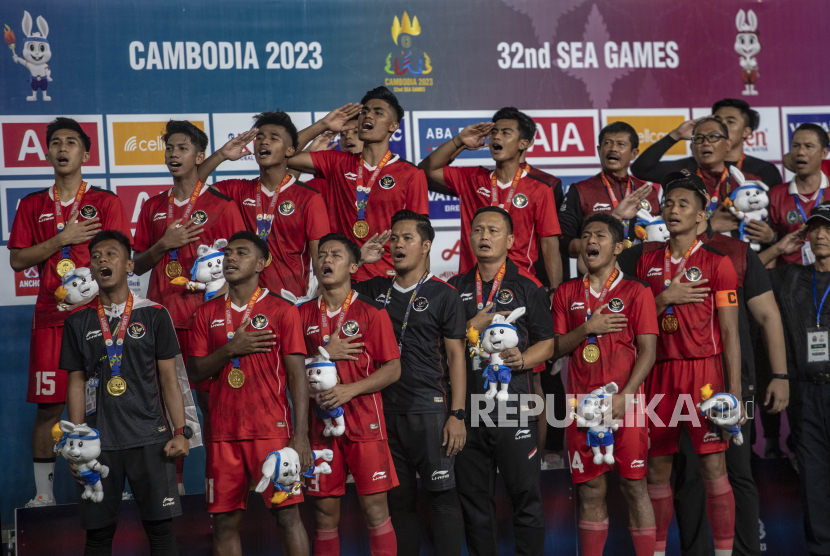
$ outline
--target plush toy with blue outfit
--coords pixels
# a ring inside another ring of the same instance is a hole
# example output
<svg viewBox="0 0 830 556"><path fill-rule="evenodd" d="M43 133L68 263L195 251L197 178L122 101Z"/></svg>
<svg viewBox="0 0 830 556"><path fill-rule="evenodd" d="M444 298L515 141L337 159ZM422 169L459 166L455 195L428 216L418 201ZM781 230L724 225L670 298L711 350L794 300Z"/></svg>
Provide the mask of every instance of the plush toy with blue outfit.
<svg viewBox="0 0 830 556"><path fill-rule="evenodd" d="M581 410L581 415L573 410L571 415L579 427L588 427L586 444L592 448L594 465L604 464L613 465L615 461L613 454L614 448L614 438L613 434L619 427L618 423L607 424L604 420L611 407L611 396L619 391L616 383L612 382L600 388L594 390L577 405L575 398L570 400L575 410L578 406ZM604 446L606 453L601 452Z"/></svg>
<svg viewBox="0 0 830 556"><path fill-rule="evenodd" d="M701 402L697 406L699 412L715 425L715 431L719 430L725 440L732 439L736 445L743 445L743 437L739 423L741 419L741 405L731 393L720 393L714 394L710 384L706 384L701 390Z"/></svg>
<svg viewBox="0 0 830 556"><path fill-rule="evenodd" d="M101 502L104 496L103 488L100 478L106 478L110 469L96 460L101 452L100 436L99 431L84 424L76 425L68 421L61 421L59 425L63 433L54 450L77 467L84 486L84 492L81 497L96 503Z"/></svg>
<svg viewBox="0 0 830 556"><path fill-rule="evenodd" d="M328 352L322 346L318 346L319 355L313 358L306 359L306 371L308 376L310 397L315 400L315 416L323 420L325 427L323 432L325 436L339 436L345 433L344 411L342 406L333 409L322 407L321 394L339 384L339 378L337 372L336 363L330 360Z"/></svg>
<svg viewBox="0 0 830 556"><path fill-rule="evenodd" d="M769 204L768 186L759 180L746 180L743 174L736 166L732 166L729 170L738 187L731 192L724 204L733 216L740 221L739 229L741 241L750 242L750 246L755 252L760 251L761 243L750 241L744 229L748 223L754 220L765 220L768 216L767 208Z"/></svg>
<svg viewBox="0 0 830 556"><path fill-rule="evenodd" d="M223 269L224 249L228 244L227 240L221 238L216 240L212 246L200 245L197 250L197 258L190 273L193 280L189 280L182 275L171 280L172 284L185 286L191 292L204 291L204 301L210 300L225 283Z"/></svg>
<svg viewBox="0 0 830 556"><path fill-rule="evenodd" d="M311 467L302 472L298 453L289 446L278 451L271 452L267 457L262 467L263 476L257 485L256 492L261 493L267 489L269 482L273 484L274 490L271 503L276 505L280 504L290 497L300 493L303 485L303 477L310 478L318 474L331 474L331 468L328 462L333 460L333 451L328 449L312 452L315 462L320 459L324 460L320 465Z"/></svg>
<svg viewBox="0 0 830 556"><path fill-rule="evenodd" d="M489 362L483 371L485 393L485 397L502 401L508 401L508 389L512 374L511 368L504 364L500 356L501 352L517 346L519 341L517 329L511 324L527 312L523 306L512 311L506 318L502 315L496 314L493 318L492 322L479 337L475 329L468 330L468 338L473 346L470 353L475 356L485 353L489 354Z"/></svg>

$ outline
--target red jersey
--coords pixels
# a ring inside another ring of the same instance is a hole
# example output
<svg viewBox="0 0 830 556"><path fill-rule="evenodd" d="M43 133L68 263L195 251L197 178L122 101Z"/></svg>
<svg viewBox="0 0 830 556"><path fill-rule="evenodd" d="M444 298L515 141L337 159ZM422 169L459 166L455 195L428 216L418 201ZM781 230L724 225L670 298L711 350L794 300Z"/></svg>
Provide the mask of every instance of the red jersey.
<svg viewBox="0 0 830 556"><path fill-rule="evenodd" d="M714 172L700 168L697 171L704 182L707 192L711 196L717 196L720 204L737 188L737 184L733 184L733 179L731 175L728 171L724 173L724 171ZM742 172L746 180L762 180L757 176L746 172Z"/></svg>
<svg viewBox="0 0 830 556"><path fill-rule="evenodd" d="M311 265L311 255L308 243L319 239L329 233L329 224L324 201L319 191L292 177L287 184L280 188L274 211L274 221L266 240L273 260L261 274L260 285L276 293L284 289L299 297L306 295ZM247 230L257 233L257 186L261 191L261 212L266 213L274 194L261 185L258 178L252 180L232 179L218 182L214 185L220 192L234 200L241 212Z"/></svg>
<svg viewBox="0 0 830 556"><path fill-rule="evenodd" d="M217 239L229 239L233 233L246 228L236 203L230 198L207 186L204 186L196 202L191 217L206 218L198 240L184 246L178 250L178 260L182 267L182 276L189 277L197 256L197 248L201 245L212 246ZM147 298L166 306L177 329L188 329L192 327L194 313L203 302L205 295L201 292L191 292L182 286L173 285L165 272L165 267L171 258L168 251L152 270ZM168 201L170 189L147 200L142 207L137 224L134 247L137 252L146 251L161 239L167 227L175 220L182 217L189 199L174 202L173 217L168 221Z"/></svg>
<svg viewBox="0 0 830 556"><path fill-rule="evenodd" d="M609 304L602 312L623 314L627 317L629 326L620 332L600 335L595 340L600 352L600 358L594 363L587 363L582 356L583 350L588 343L587 339L574 350L569 365L568 386L571 393L586 394L613 381L622 389L628 382L638 354L636 335L659 334L654 296L645 282L619 272L602 302ZM591 290L590 301L587 307L583 278L579 278L563 283L555 292L551 309L556 334L564 335L585 323L588 307L592 312L600 305L599 298L602 293Z"/></svg>
<svg viewBox="0 0 830 556"><path fill-rule="evenodd" d="M345 360L335 361L341 384L354 383L367 377L383 364L391 360L401 358L392 324L386 310L377 308L357 293L349 306L341 332L340 338L348 337L342 329L350 329L351 335L362 334L363 348L358 356L358 361ZM343 406L346 430L345 435L353 442L373 441L386 439L382 397L380 392L355 397ZM324 344L321 320L320 297L314 302L306 303L299 307L305 338L307 353L313 356L318 353L318 347ZM324 425L321 419L317 418L312 407L309 411L309 441L314 445L327 441L323 433ZM333 334L341 308L334 312L327 311L329 329Z"/></svg>
<svg viewBox="0 0 830 556"><path fill-rule="evenodd" d="M250 314L251 322L245 330L268 330L275 334L276 345L267 353L254 353L240 357L240 368L246 378L241 388L232 388L227 380L233 366L231 361L210 381L210 406L211 440L216 441L229 441L259 439L290 438L292 429L291 412L286 394L287 382L283 356L287 354L306 354L299 313L296 307L276 294L263 289ZM210 355L228 342L225 310L228 293L202 305L197 309L192 329L189 333L188 356L203 357ZM231 303L231 330L235 330L241 325L247 306L239 307Z"/></svg>
<svg viewBox="0 0 830 556"><path fill-rule="evenodd" d="M791 182L778 185L769 190L769 225L778 235L779 239L792 232L799 230L807 221L798 209L797 200L808 219L810 212L814 207L823 202L830 200L830 194L827 190L828 186L828 177L822 173L820 188L810 196L799 195L794 176ZM781 256L778 260L778 265L798 263L802 264L802 253L800 249L793 253Z"/></svg>
<svg viewBox="0 0 830 556"><path fill-rule="evenodd" d="M505 184L497 183L498 204L509 212L513 220L515 241L507 256L521 269L535 276L533 264L538 256L537 236L541 238L552 236L557 236L561 233L553 191L546 183L523 170L510 205L506 207L502 206L507 200L513 182ZM460 273L465 273L475 266L476 261L469 243L472 220L477 209L491 205L491 183L494 172L482 167L459 167L445 166L443 172L444 179L448 188L458 195L461 213Z"/></svg>
<svg viewBox="0 0 830 556"><path fill-rule="evenodd" d="M702 359L717 355L723 352L719 318L717 314L716 297L722 292L737 292L738 280L735 269L729 257L704 243L699 241L689 257L681 282L708 280L707 286L712 290L703 303L692 303L673 306L673 311L680 327L673 333L661 333L658 340L656 361ZM659 249L643 254L637 265L636 276L647 283L655 297L664 291L665 252L669 242L665 242ZM680 260L672 259L667 279L673 279L679 270ZM664 317L665 313L657 319Z"/></svg>
<svg viewBox="0 0 830 556"><path fill-rule="evenodd" d="M821 165L821 169L822 171L825 175L826 176L830 177L830 159L826 159L822 161Z"/></svg>
<svg viewBox="0 0 830 556"><path fill-rule="evenodd" d="M362 247L368 238L391 228L391 219L396 212L404 208L420 214L429 214L428 196L426 178L422 170L395 155L381 170L372 186L365 214L365 219L369 227L368 235L362 239L355 236L353 227L357 220L357 178L360 155L335 151L322 151L310 153L316 171L327 185L321 190L329 212L330 228L332 232L343 234ZM387 243L383 259L372 265L362 265L354 276L354 281L363 281L375 276L394 275L394 268ZM365 162L363 176L365 185L369 186L369 180L376 167L371 167Z"/></svg>
<svg viewBox="0 0 830 556"><path fill-rule="evenodd" d="M12 226L7 247L11 249L24 249L45 242L58 234L55 216L55 202L52 187L29 194L20 201ZM79 214L79 221L98 217L102 230L117 230L122 232L132 241L131 227L130 222L118 197L112 192L88 186L78 206ZM57 273L56 266L62 257L60 249L36 267L40 277L39 288L33 320L33 329L62 326L69 313L58 311L54 293L63 281ZM90 261L88 242L70 246L69 256L76 267L89 267ZM75 201L74 197L65 200L61 199L62 208L61 213L65 222L69 222L71 216L69 212Z"/></svg>

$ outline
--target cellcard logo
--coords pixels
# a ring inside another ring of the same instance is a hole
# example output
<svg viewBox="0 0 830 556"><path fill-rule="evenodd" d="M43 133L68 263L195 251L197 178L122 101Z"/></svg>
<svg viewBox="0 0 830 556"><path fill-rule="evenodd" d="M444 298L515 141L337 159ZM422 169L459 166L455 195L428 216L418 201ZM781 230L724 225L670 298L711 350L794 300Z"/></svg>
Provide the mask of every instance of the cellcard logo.
<svg viewBox="0 0 830 556"><path fill-rule="evenodd" d="M203 131L209 133L207 114L185 115L115 115L107 116L110 169L114 173L152 171L167 172L164 155L166 146L163 137L169 119L187 120Z"/></svg>
<svg viewBox="0 0 830 556"><path fill-rule="evenodd" d="M137 137L135 136L131 136L127 141L124 146L124 151L131 152L136 150L137 148Z"/></svg>
<svg viewBox="0 0 830 556"><path fill-rule="evenodd" d="M690 119L690 113L688 109L640 109L636 110L624 109L610 109L602 111L604 125L619 121L627 122L634 128L638 135L640 152L662 139L681 124ZM689 156L688 141L679 141L666 151L666 155L670 158L675 158Z"/></svg>

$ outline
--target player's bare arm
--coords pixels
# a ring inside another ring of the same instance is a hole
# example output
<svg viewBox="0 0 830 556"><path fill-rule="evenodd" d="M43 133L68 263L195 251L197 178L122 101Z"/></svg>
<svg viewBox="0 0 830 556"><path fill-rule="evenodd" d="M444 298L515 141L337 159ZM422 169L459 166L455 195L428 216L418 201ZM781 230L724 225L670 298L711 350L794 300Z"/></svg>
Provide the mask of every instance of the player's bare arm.
<svg viewBox="0 0 830 556"><path fill-rule="evenodd" d="M653 367L656 357L657 334L642 334L636 336L636 340L638 349L638 354L628 381L618 394L612 397L612 419L619 420L623 419L628 404L641 386Z"/></svg>
<svg viewBox="0 0 830 556"><path fill-rule="evenodd" d="M562 281L562 262L559 250L559 239L557 235L540 238L540 243L546 271L551 288L551 296L554 289L560 285Z"/></svg>
<svg viewBox="0 0 830 556"><path fill-rule="evenodd" d="M684 272L679 272L672 280L670 286L658 295L655 299L657 311L658 315L662 314L669 305L678 305L690 303L702 303L707 299L712 289L704 285L708 283L708 279L700 280L696 282L681 282Z"/></svg>
<svg viewBox="0 0 830 556"><path fill-rule="evenodd" d="M748 309L760 327L766 348L769 356L772 375L788 375L783 328L780 313L772 290L762 294L754 297L746 302ZM784 379L772 378L765 393L764 406L769 406L768 413L778 413L787 408L789 401L789 381Z"/></svg>
<svg viewBox="0 0 830 556"><path fill-rule="evenodd" d="M183 398L176 370L176 358L157 360L158 375L164 401L169 412L174 430L185 426L186 422ZM164 451L167 457L173 458L186 457L189 453L189 441L182 435L175 435L165 446Z"/></svg>
<svg viewBox="0 0 830 556"><path fill-rule="evenodd" d="M205 183L208 178L216 169L221 163L228 160L235 161L251 154L247 147L250 142L254 140L258 132L258 129L251 129L231 139L220 149L215 152L202 163L198 167L198 174L199 180Z"/></svg>
<svg viewBox="0 0 830 556"><path fill-rule="evenodd" d="M466 368L464 340L445 338L444 342L449 366L449 378L452 391L452 410L465 409L466 399ZM443 430L443 440L442 445L447 447L447 456L453 456L461 450L466 442L466 427L465 422L449 415Z"/></svg>
<svg viewBox="0 0 830 556"><path fill-rule="evenodd" d="M356 125L347 123L360 112L362 105L355 103L349 103L325 115L323 119L317 121L309 127L298 132L298 144L302 148L322 134L328 131L339 133L344 130L353 129ZM304 151L296 154L288 160L288 168L314 174L315 170L310 153Z"/></svg>
<svg viewBox="0 0 830 556"><path fill-rule="evenodd" d="M442 186L446 186L443 174L443 168L453 160L456 152L463 147L470 149L478 149L484 146L487 137L495 124L491 122L483 122L463 128L458 134L431 153L418 166L425 172L428 182L433 181Z"/></svg>
<svg viewBox="0 0 830 556"><path fill-rule="evenodd" d="M741 362L740 341L738 331L738 305L734 305L718 307L718 317L720 324L728 382L729 393L733 395L742 404L742 414L741 425L746 421L746 411L741 400L742 389L741 384Z"/></svg>
<svg viewBox="0 0 830 556"><path fill-rule="evenodd" d="M489 312L493 306L493 302L488 302L473 318L467 321L466 327L468 330L472 327L481 332L492 323L493 317L498 314L505 316L509 315L511 311Z"/></svg>
<svg viewBox="0 0 830 556"><path fill-rule="evenodd" d="M294 413L294 432L289 445L299 454L301 466L304 471L314 463L308 438L308 411L309 403L308 380L305 369L305 354L285 354L283 358L286 370L286 375Z"/></svg>
<svg viewBox="0 0 830 556"><path fill-rule="evenodd" d="M503 351L500 355L504 363L515 371L521 371L525 370L530 371L538 365L543 363L552 357L554 352L554 338L538 342L522 352L517 348L511 348Z"/></svg>
<svg viewBox="0 0 830 556"><path fill-rule="evenodd" d="M155 266L165 255L169 251L173 249L178 249L188 244L199 240L201 229L204 223L200 223L192 219L185 224L180 226L181 219L177 219L170 224L166 229L162 237L149 249L143 252L136 252L133 258L135 265L134 273L138 275L142 275L148 271L152 270Z"/></svg>
<svg viewBox="0 0 830 556"><path fill-rule="evenodd" d="M42 263L47 260L55 253L68 246L81 244L90 241L95 234L99 231L102 225L98 217L87 220L78 221L78 212L70 216L69 221L62 232L39 244L26 248L10 249L10 261L12 267L17 273Z"/></svg>
<svg viewBox="0 0 830 556"><path fill-rule="evenodd" d="M234 358L255 353L268 353L275 344L276 335L271 330L258 330L246 331L245 329L251 321L249 319L244 321L235 332L233 338L208 356L200 357L189 356L187 364L187 374L191 382L197 383L207 379L222 371L226 364Z"/></svg>
<svg viewBox="0 0 830 556"><path fill-rule="evenodd" d="M602 305L594 311L589 319L578 327L564 335L555 335L554 344L553 360L569 355L592 334L597 336L623 331L628 325L628 319L624 314L608 312L603 314L603 310L607 307L607 303Z"/></svg>
<svg viewBox="0 0 830 556"><path fill-rule="evenodd" d="M80 424L85 422L85 373L81 371L70 371L68 375L68 380L66 404L68 419L75 424Z"/></svg>
<svg viewBox="0 0 830 556"><path fill-rule="evenodd" d="M361 380L350 384L339 384L331 389L321 393L321 406L331 410L339 407L354 398L362 395L376 393L400 378L400 359L394 359L385 363L373 373Z"/></svg>
<svg viewBox="0 0 830 556"><path fill-rule="evenodd" d="M761 261L767 268L771 267L778 257L796 252L801 249L804 244L807 228L803 227L786 235L773 245L758 254Z"/></svg>

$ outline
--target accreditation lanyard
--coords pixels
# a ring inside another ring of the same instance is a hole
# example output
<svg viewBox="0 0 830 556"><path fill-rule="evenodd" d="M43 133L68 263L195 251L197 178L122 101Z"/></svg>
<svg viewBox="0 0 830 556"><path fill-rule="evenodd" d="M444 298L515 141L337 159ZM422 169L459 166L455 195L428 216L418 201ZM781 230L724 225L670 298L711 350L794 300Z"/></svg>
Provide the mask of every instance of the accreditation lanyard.
<svg viewBox="0 0 830 556"><path fill-rule="evenodd" d="M117 338L114 343L109 326L108 319L103 304L99 298L97 303L97 307L100 324L106 348L108 360L110 364L112 377L120 376L121 364L124 341L133 305L133 296L130 291L120 320L116 327Z"/></svg>
<svg viewBox="0 0 830 556"><path fill-rule="evenodd" d="M329 327L329 323L325 299L321 297L321 301L320 305L321 311L321 330L323 334L323 346L327 345L329 342L331 334ZM334 330L341 328L344 322L349 308L355 295L355 291L352 289L341 307L340 313Z"/></svg>
<svg viewBox="0 0 830 556"><path fill-rule="evenodd" d="M726 184L726 196L729 196L731 192L731 181L729 175L728 167L724 166L724 168L716 186L714 195L709 195L713 197L721 195L719 194L721 185L725 182ZM696 175L702 179L703 179L703 175L699 167L696 171Z"/></svg>
<svg viewBox="0 0 830 556"><path fill-rule="evenodd" d="M225 326L227 339L229 343L234 336L235 332L232 323L232 305L229 292L226 296L225 309ZM262 291L258 286L253 295L249 300L241 322L248 320L255 304L259 298ZM241 366L240 357L232 357L232 367L239 370Z"/></svg>
<svg viewBox="0 0 830 556"><path fill-rule="evenodd" d="M741 156L735 165L740 170L742 170L742 166L745 160L746 155L744 154L746 153L742 153Z"/></svg>
<svg viewBox="0 0 830 556"><path fill-rule="evenodd" d="M500 204L498 201L498 194L497 171L494 170L491 177L491 206L498 206L508 211L517 188L519 180L521 179L523 171L526 169L526 166L520 164L513 178L509 192L504 204Z"/></svg>
<svg viewBox="0 0 830 556"><path fill-rule="evenodd" d="M506 261L505 261L495 276L491 290L487 300L487 304L491 303L495 294L499 289L502 281L506 272ZM485 305L483 299L483 285L478 265L476 268L476 298L478 311L479 310L483 309ZM492 312L493 308L491 308L489 312Z"/></svg>
<svg viewBox="0 0 830 556"><path fill-rule="evenodd" d="M199 180L192 193L186 206L182 216L180 225L184 224L190 217L203 187L201 180ZM174 188L171 188L168 198L168 211L166 223L168 225L172 222L174 214L175 199L174 194ZM169 251L171 261L177 261L178 257L178 248Z"/></svg>
<svg viewBox="0 0 830 556"><path fill-rule="evenodd" d="M53 187L53 194L55 205L55 218L57 233L61 233L67 224L62 213L62 207L56 183ZM87 187L87 182L82 182L76 193L74 201L69 212L70 216L76 213L78 210ZM66 246L61 251L61 259L70 259L70 246Z"/></svg>
<svg viewBox="0 0 830 556"><path fill-rule="evenodd" d="M399 352L402 352L402 346L411 310L417 295L421 287L429 275L429 269L427 269L416 285L411 295L403 321L401 328L400 337L398 344L399 348ZM394 279L388 290L386 296L384 303L384 309L390 301L393 285L394 287Z"/></svg>
<svg viewBox="0 0 830 556"><path fill-rule="evenodd" d="M817 288L816 271L814 266L813 271L813 281L814 299L814 303L816 310L816 327L820 327L820 317L822 308L827 297L830 292L830 284L825 291L822 298L821 303L818 302L817 295Z"/></svg>
<svg viewBox="0 0 830 556"><path fill-rule="evenodd" d="M606 281L598 301L598 306L601 306L611 286L616 279L620 271L616 267L612 273ZM590 283L588 274L586 274L584 278L585 293L586 303L585 301L586 312L585 323L590 319L592 313L591 308ZM596 344L596 335L590 334L588 338L588 344Z"/></svg>
<svg viewBox="0 0 830 556"><path fill-rule="evenodd" d="M665 254L665 266L663 275L664 281L664 290L670 286L673 277L671 275L671 250L670 246L667 246ZM680 263L677 273L681 273L684 270L688 260L699 241L697 238L690 247L689 247ZM664 312L668 315L673 314L673 305L669 305Z"/></svg>
<svg viewBox="0 0 830 556"><path fill-rule="evenodd" d="M792 195L798 210L802 218L802 224L806 222L808 218L800 202L799 196L797 193ZM820 189L819 194L813 206L814 207L820 205L823 197L824 189Z"/></svg>
<svg viewBox="0 0 830 556"><path fill-rule="evenodd" d="M365 220L365 211L368 204L369 195L372 188L380 171L389 161L392 157L392 152L388 149L369 178L368 185L364 185L364 160L361 154L358 161L359 166L356 183L357 197L358 220Z"/></svg>
<svg viewBox="0 0 830 556"><path fill-rule="evenodd" d="M290 173L286 174L271 198L267 211L263 213L262 206L262 187L259 179L257 179L256 186L256 217L257 233L260 238L265 240L270 233L273 225L275 208L277 205L278 198L284 187L293 177Z"/></svg>
<svg viewBox="0 0 830 556"><path fill-rule="evenodd" d="M605 186L613 207L615 210L619 204L610 182L603 171L600 175L602 181ZM624 199L633 192L633 179L628 175L628 183ZM622 220L624 231L623 238L629 238L629 220Z"/></svg>

